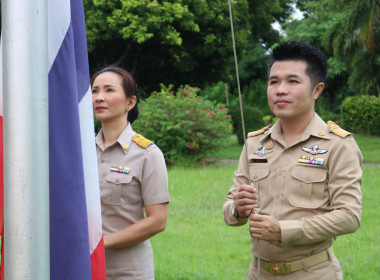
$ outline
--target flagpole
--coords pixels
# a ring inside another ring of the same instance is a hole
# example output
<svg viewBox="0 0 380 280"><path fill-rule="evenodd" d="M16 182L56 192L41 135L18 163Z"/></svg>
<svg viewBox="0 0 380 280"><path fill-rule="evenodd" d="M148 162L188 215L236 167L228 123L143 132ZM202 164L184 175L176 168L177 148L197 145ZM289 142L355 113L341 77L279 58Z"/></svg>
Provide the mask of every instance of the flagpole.
<svg viewBox="0 0 380 280"><path fill-rule="evenodd" d="M4 204L5 218L4 222L5 234L5 279L50 279L49 250L49 177L48 102L47 26L47 0L2 0L3 79L4 113Z"/></svg>

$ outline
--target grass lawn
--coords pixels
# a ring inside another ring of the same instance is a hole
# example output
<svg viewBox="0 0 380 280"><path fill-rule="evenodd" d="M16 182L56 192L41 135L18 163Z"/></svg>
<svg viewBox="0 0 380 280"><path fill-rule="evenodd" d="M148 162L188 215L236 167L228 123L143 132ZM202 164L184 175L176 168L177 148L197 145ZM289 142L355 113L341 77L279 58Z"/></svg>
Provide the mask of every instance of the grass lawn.
<svg viewBox="0 0 380 280"><path fill-rule="evenodd" d="M364 161L364 162L369 163L380 163L380 137L376 136L362 135L356 135L355 133L354 137L363 155Z"/></svg>
<svg viewBox="0 0 380 280"><path fill-rule="evenodd" d="M229 280L246 279L246 273L251 259L251 255L249 250L250 238L247 225L240 227L230 227L224 224L222 208L228 190L232 184L232 176L237 167L237 161L226 165L208 166L196 168L172 168L168 170L169 178L169 190L171 197L168 222L166 230L151 239L155 257L156 280L224 279ZM361 228L355 233L338 237L334 244L335 253L342 264L345 280L380 279L380 257L378 233L380 229L380 205L377 201L378 193L377 189L380 185L380 166L365 166L362 186L363 200L363 211ZM356 135L355 137L367 162L380 163L380 156L370 156L379 152L379 137L373 137ZM230 157L239 158L241 147L233 138L231 142L235 154L230 153ZM229 158L225 152L220 152L219 157Z"/></svg>
<svg viewBox="0 0 380 280"><path fill-rule="evenodd" d="M251 255L249 250L250 238L247 225L240 227L230 227L225 225L222 212L222 206L228 190L232 183L232 175L237 165L228 165L197 168L178 168L169 170L169 185L171 198L167 228L164 232L151 239L155 256L156 280L183 279L224 279L229 280L246 279L246 273L251 259ZM364 207L361 227L356 233L338 237L334 244L334 250L342 265L345 279L359 280L380 279L380 257L378 233L380 229L380 206L377 201L377 189L380 184L380 167L365 166L362 186Z"/></svg>

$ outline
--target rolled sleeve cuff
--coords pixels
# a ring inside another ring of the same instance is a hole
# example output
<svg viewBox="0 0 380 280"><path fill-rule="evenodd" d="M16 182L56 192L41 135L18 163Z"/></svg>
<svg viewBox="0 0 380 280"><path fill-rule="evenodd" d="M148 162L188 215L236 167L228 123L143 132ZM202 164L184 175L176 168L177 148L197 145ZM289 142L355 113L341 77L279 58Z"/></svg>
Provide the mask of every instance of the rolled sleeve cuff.
<svg viewBox="0 0 380 280"><path fill-rule="evenodd" d="M234 226L239 226L243 225L247 223L248 217L247 218L243 218L239 217L237 218L233 216L233 210L235 206L233 201L227 201L224 205L223 209L225 221L227 225Z"/></svg>
<svg viewBox="0 0 380 280"><path fill-rule="evenodd" d="M301 221L295 220L289 220L285 221L279 221L281 229L281 241L282 245L286 245L295 244L299 243L302 238L302 225Z"/></svg>

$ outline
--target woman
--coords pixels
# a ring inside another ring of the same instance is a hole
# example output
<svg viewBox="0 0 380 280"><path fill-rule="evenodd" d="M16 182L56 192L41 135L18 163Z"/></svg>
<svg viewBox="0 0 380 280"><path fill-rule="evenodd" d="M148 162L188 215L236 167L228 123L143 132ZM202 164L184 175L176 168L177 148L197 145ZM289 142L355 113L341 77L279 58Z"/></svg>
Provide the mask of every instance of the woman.
<svg viewBox="0 0 380 280"><path fill-rule="evenodd" d="M102 212L104 243L106 254L107 279L116 279L120 280L129 279L154 279L154 266L152 249L148 238L164 230L166 225L169 198L166 167L163 155L157 146L132 130L131 123L138 117L136 83L128 72L118 67L109 66L94 74L91 79L93 112L95 116L102 124L102 128L96 137Z"/></svg>

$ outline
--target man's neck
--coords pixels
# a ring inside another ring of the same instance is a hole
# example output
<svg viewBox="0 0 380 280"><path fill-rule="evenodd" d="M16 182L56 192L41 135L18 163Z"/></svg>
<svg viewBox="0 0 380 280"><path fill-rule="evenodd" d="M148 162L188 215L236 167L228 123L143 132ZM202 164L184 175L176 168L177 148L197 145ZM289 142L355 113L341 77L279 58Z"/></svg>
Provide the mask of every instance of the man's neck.
<svg viewBox="0 0 380 280"><path fill-rule="evenodd" d="M284 139L288 146L290 146L296 142L298 138L302 135L313 117L315 113L313 111L313 113L310 117L306 118L290 119L281 119L281 127Z"/></svg>

